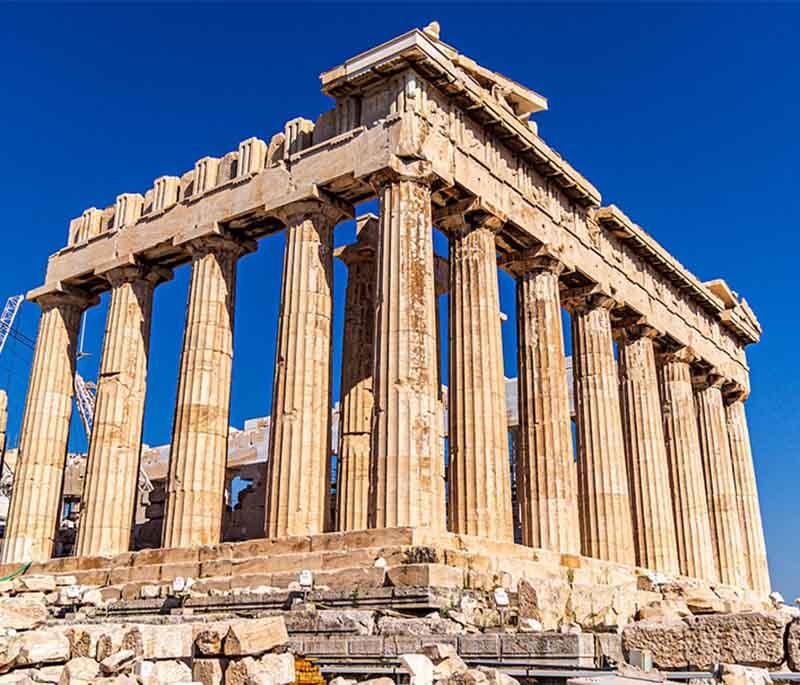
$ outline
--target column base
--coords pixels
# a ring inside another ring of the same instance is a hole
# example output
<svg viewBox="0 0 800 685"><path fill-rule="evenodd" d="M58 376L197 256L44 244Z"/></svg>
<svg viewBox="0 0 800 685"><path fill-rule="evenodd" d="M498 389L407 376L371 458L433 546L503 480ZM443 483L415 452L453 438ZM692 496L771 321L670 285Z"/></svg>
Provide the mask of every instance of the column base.
<svg viewBox="0 0 800 685"><path fill-rule="evenodd" d="M32 565L25 575L74 576L76 584L100 587L110 613L159 612L169 603L173 581L178 577L195 579L189 602L198 611L234 611L240 602L268 605L287 601L288 593L300 590L299 573L307 569L313 573L315 589L323 594L325 603L391 608L410 603L419 609L458 605L462 591L483 596L488 610L494 607L493 592L498 586L518 595L521 610L532 612L545 628L553 631L563 624L577 622L584 630L621 627L632 622L640 608L683 594L690 611L694 607L698 613L763 610L771 606L767 598L751 591L678 576L657 584L653 573L645 569L465 535L437 532L428 528L391 528L245 541L192 548L151 549L105 557L66 557ZM7 564L0 567L2 576L17 571L18 565ZM397 588L417 588L413 592Z"/></svg>

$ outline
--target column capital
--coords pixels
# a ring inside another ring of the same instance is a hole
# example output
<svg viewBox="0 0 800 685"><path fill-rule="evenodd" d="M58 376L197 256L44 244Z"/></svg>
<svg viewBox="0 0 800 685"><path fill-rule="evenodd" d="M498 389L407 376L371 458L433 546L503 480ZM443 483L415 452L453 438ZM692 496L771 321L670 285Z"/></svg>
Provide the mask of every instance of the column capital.
<svg viewBox="0 0 800 685"><path fill-rule="evenodd" d="M432 164L426 160L416 160L406 161L394 156L389 166L368 176L367 182L378 192L385 185L402 181L415 182L421 184L430 185L434 178Z"/></svg>
<svg viewBox="0 0 800 685"><path fill-rule="evenodd" d="M433 212L433 223L441 229L458 235L462 235L480 228L496 233L502 229L507 220L506 215L479 196L458 201L440 208L435 208Z"/></svg>
<svg viewBox="0 0 800 685"><path fill-rule="evenodd" d="M688 346L682 346L677 348L661 350L657 352L657 360L661 363L680 363L691 364L697 362L700 358L694 350L694 349Z"/></svg>
<svg viewBox="0 0 800 685"><path fill-rule="evenodd" d="M656 339L661 333L655 327L646 322L646 318L642 316L637 315L624 318L614 324L614 338L619 342L630 342L644 338Z"/></svg>
<svg viewBox="0 0 800 685"><path fill-rule="evenodd" d="M173 276L171 269L139 262L132 258L127 260L117 262L95 270L95 274L103 277L114 288L125 283L140 281L146 281L155 285L171 280Z"/></svg>
<svg viewBox="0 0 800 685"><path fill-rule="evenodd" d="M245 254L256 251L257 247L257 242L253 240L236 237L227 233L222 233L218 234L212 234L195 238L183 245L193 258L197 258L205 256L212 253L217 254L232 253L235 257L239 257Z"/></svg>
<svg viewBox="0 0 800 685"><path fill-rule="evenodd" d="M276 218L286 226L294 225L308 218L315 217L322 217L329 225L334 226L340 222L354 217L353 205L343 202L334 196L315 188L313 196L296 201L271 211L270 215Z"/></svg>
<svg viewBox="0 0 800 685"><path fill-rule="evenodd" d="M727 405L733 404L737 402L745 402L749 396L749 388L735 381L731 381L722 386L723 397Z"/></svg>
<svg viewBox="0 0 800 685"><path fill-rule="evenodd" d="M724 377L714 366L709 369L699 372L695 371L692 376L692 382L693 388L697 391L701 391L710 388L716 388L721 390L728 381Z"/></svg>
<svg viewBox="0 0 800 685"><path fill-rule="evenodd" d="M44 312L54 308L64 306L71 306L76 307L81 310L87 309L99 303L99 296L92 294L80 289L59 285L58 289L46 293L38 296L32 300L38 304Z"/></svg>
<svg viewBox="0 0 800 685"><path fill-rule="evenodd" d="M333 255L345 263L348 267L354 264L374 261L377 248L377 239L379 223L378 217L373 214L368 214L357 217L357 237L356 242L335 249Z"/></svg>
<svg viewBox="0 0 800 685"><path fill-rule="evenodd" d="M548 244L541 244L531 248L503 256L498 262L500 266L519 278L529 274L548 272L559 275L567 269L567 265L562 261L560 250Z"/></svg>
<svg viewBox="0 0 800 685"><path fill-rule="evenodd" d="M610 310L620 305L622 303L597 285L588 286L568 289L561 293L561 304L572 313L584 313L599 308Z"/></svg>

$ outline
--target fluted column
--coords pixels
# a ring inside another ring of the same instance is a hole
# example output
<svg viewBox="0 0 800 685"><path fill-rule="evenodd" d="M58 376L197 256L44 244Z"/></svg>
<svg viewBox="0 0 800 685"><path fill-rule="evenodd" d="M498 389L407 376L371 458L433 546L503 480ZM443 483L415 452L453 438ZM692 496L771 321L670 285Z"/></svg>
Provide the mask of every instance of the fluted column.
<svg viewBox="0 0 800 685"><path fill-rule="evenodd" d="M291 207L284 216L286 235L273 393L266 517L266 535L273 537L324 532L329 499L330 449L332 300L333 284L333 228L343 216L339 210L319 202L304 202Z"/></svg>
<svg viewBox="0 0 800 685"><path fill-rule="evenodd" d="M522 258L510 265L517 278L518 390L520 444L517 465L517 494L519 501L523 544L569 554L580 554L577 471L573 451L571 424L559 290L559 275L563 266L551 257L541 256L528 259Z"/></svg>
<svg viewBox="0 0 800 685"><path fill-rule="evenodd" d="M629 564L635 563L631 512L622 428L617 367L614 357L610 315L613 300L607 296L595 294L571 299L567 303L572 315L573 366L576 409L576 426L578 449L578 479L582 550L586 556Z"/></svg>
<svg viewBox="0 0 800 685"><path fill-rule="evenodd" d="M724 380L720 376L710 373L695 381L695 395L700 441L704 467L706 494L709 509L714 553L719 579L722 583L738 586L746 586L747 572L741 529L726 418L721 389Z"/></svg>
<svg viewBox="0 0 800 685"><path fill-rule="evenodd" d="M467 217L459 214L439 223L450 230L449 363L449 433L450 475L448 482L450 529L454 532L496 539L513 541L513 528L501 326L495 238L493 233L502 226L502 221L489 215L477 213Z"/></svg>
<svg viewBox="0 0 800 685"><path fill-rule="evenodd" d="M41 297L38 301L42 309L21 434L9 514L7 520L2 559L3 563L41 562L50 558L59 515L62 484L72 410L77 336L82 312L90 303L87 298L59 293Z"/></svg>
<svg viewBox="0 0 800 685"><path fill-rule="evenodd" d="M81 508L81 516L76 555L111 555L127 551L130 541L137 488L145 398L152 303L155 284L172 276L168 271L135 265L128 265L111 270L106 276L112 287L96 394L93 428L89 449Z"/></svg>
<svg viewBox="0 0 800 685"><path fill-rule="evenodd" d="M237 261L241 255L256 248L254 244L244 244L222 235L198 239L187 245L192 255L192 271L188 300L170 456L163 538L163 547L189 547L216 543L220 541L229 420L230 390L232 365L234 306Z"/></svg>
<svg viewBox="0 0 800 685"><path fill-rule="evenodd" d="M718 579L712 544L711 528L705 488L705 481L693 390L690 364L695 357L686 347L677 351L660 355L659 366L665 439L669 468L680 571L683 575L699 578L712 582Z"/></svg>
<svg viewBox="0 0 800 685"><path fill-rule="evenodd" d="M378 241L374 384L373 462L370 491L370 527L423 526L445 528L444 499L442 495L443 459L439 451L441 433L437 367L435 294L434 287L430 181L425 169L417 176L410 170L407 175L383 174L375 180L380 202L380 227Z"/></svg>
<svg viewBox="0 0 800 685"><path fill-rule="evenodd" d="M372 215L359 218L357 242L339 251L337 255L348 267L348 277L345 301L341 386L340 437L338 452L337 491L337 530L344 531L368 528L370 449L373 401L372 386L374 347L376 248L378 218Z"/></svg>
<svg viewBox="0 0 800 685"><path fill-rule="evenodd" d="M678 553L668 466L653 339L657 332L648 326L632 325L622 331L619 340L619 365L623 426L637 565L668 574L679 574Z"/></svg>
<svg viewBox="0 0 800 685"><path fill-rule="evenodd" d="M727 426L731 452L734 479L742 536L743 548L747 565L747 578L749 587L765 595L770 592L770 580L760 507L749 434L744 405L744 396L740 393L729 397L726 409Z"/></svg>

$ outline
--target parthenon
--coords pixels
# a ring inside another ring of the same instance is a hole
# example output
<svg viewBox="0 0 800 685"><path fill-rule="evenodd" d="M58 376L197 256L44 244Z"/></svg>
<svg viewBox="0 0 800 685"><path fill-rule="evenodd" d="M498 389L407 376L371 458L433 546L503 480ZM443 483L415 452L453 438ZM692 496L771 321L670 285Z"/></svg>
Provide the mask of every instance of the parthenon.
<svg viewBox="0 0 800 685"><path fill-rule="evenodd" d="M767 595L770 585L745 404L751 388L745 346L758 342L762 330L752 309L722 279L700 281L618 207L602 205L600 192L540 137L533 115L548 108L545 97L473 61L440 39L437 25L403 34L321 74L322 90L336 105L316 119L294 118L270 138L251 137L221 158L203 157L184 175L160 175L144 193L124 191L109 208L91 207L70 222L65 246L49 258L44 283L26 296L42 307L1 560L10 568L29 561L46 564L53 555L69 436L80 315L111 291L75 555L113 558L129 552L141 456L151 318L161 284L187 263L191 272L168 468L161 548L197 549L222 543L237 263L258 248L259 239L283 230L285 242L264 501L264 537L273 540L375 529L407 529L513 544L512 485L518 501L522 548L719 583ZM516 279L518 423L511 478L498 268ZM333 258L348 266L342 369L332 368ZM357 217L359 204L378 198L378 216L358 215L357 242L334 251L336 225ZM331 444L332 374L342 375L338 444ZM575 435L567 379L564 334L571 335ZM441 340L436 301L446 293L449 308L447 340ZM445 233L451 246L446 260L434 256L433 231ZM337 454L336 502L330 501L331 454ZM441 374L442 346L448 349L448 378ZM562 331L562 310L568 311L572 330Z"/></svg>

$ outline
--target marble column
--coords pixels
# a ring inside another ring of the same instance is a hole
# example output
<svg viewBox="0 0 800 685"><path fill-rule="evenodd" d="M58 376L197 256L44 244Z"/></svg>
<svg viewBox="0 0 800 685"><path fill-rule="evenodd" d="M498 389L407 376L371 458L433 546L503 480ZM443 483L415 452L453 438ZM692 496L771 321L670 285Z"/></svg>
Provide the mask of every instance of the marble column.
<svg viewBox="0 0 800 685"><path fill-rule="evenodd" d="M747 566L748 586L764 595L770 593L770 580L757 486L750 440L742 392L728 397L726 409L727 426L732 459L733 473L742 537L743 548Z"/></svg>
<svg viewBox="0 0 800 685"><path fill-rule="evenodd" d="M712 536L712 544L719 580L723 583L741 587L747 584L747 573L730 448L727 430L727 423L721 388L725 380L712 372L695 380L695 397L700 441L703 460L707 503L709 508Z"/></svg>
<svg viewBox="0 0 800 685"><path fill-rule="evenodd" d="M439 223L440 227L447 226L450 234L449 359L449 441L450 477L448 481L449 525L453 532L513 542L513 526L499 294L495 233L502 225L502 221L489 215L478 213L466 217L459 215Z"/></svg>
<svg viewBox="0 0 800 685"><path fill-rule="evenodd" d="M337 256L347 265L348 277L345 297L344 328L342 351L341 399L337 479L337 530L344 531L366 529L368 525L371 426L373 405L372 383L374 348L376 249L378 218L367 214L357 220L357 242L338 251Z"/></svg>
<svg viewBox="0 0 800 685"><path fill-rule="evenodd" d="M155 285L171 277L171 273L162 269L135 265L126 265L114 269L104 275L111 285L111 297L108 311L101 363L97 386L93 427L88 456L81 506L81 516L76 551L77 556L113 555L129 550L137 489L145 399L152 304Z"/></svg>
<svg viewBox="0 0 800 685"><path fill-rule="evenodd" d="M517 465L517 493L519 500L523 544L569 554L580 554L580 531L578 505L577 467L574 460L559 289L559 275L563 267L556 259L545 256L515 261L509 266L517 278L518 390L520 444Z"/></svg>
<svg viewBox="0 0 800 685"><path fill-rule="evenodd" d="M690 364L695 358L692 352L686 348L659 355L659 368L662 402L662 413L670 477L680 572L684 575L714 582L718 577L713 551L710 520L705 488L705 481L693 390Z"/></svg>
<svg viewBox="0 0 800 685"><path fill-rule="evenodd" d="M170 456L163 538L163 547L194 547L220 542L229 421L230 389L232 366L234 307L237 261L245 253L255 249L255 243L242 243L229 236L217 235L194 240L186 245L192 256L192 272L188 298Z"/></svg>
<svg viewBox="0 0 800 685"><path fill-rule="evenodd" d="M266 532L269 537L316 534L324 531L328 513L330 478L331 351L333 274L333 229L344 215L332 206L315 201L294 204L282 216L287 230L277 340L268 469L268 490L266 512Z"/></svg>
<svg viewBox="0 0 800 685"><path fill-rule="evenodd" d="M671 575L680 573L667 457L653 338L658 332L648 326L633 325L621 330L618 341L620 381L623 428L632 513L634 540L637 565Z"/></svg>
<svg viewBox="0 0 800 685"><path fill-rule="evenodd" d="M50 558L60 513L62 483L68 442L73 397L77 338L82 313L91 303L86 297L62 293L54 293L38 298L42 311L32 367L21 434L9 514L7 520L2 558L3 563L43 562Z"/></svg>
<svg viewBox="0 0 800 685"><path fill-rule="evenodd" d="M578 485L582 548L583 555L627 564L635 564L631 511L622 428L617 367L614 355L610 315L614 302L610 297L599 294L571 297L566 303L572 314L573 367L576 409L575 417L578 448Z"/></svg>
<svg viewBox="0 0 800 685"><path fill-rule="evenodd" d="M380 200L380 223L378 239L374 381L373 458L370 491L370 526L380 528L404 526L428 526L444 529L445 505L442 495L443 459L440 453L441 415L439 401L436 340L436 305L434 281L430 177L427 169L410 169L405 172L380 174L374 181Z"/></svg>

